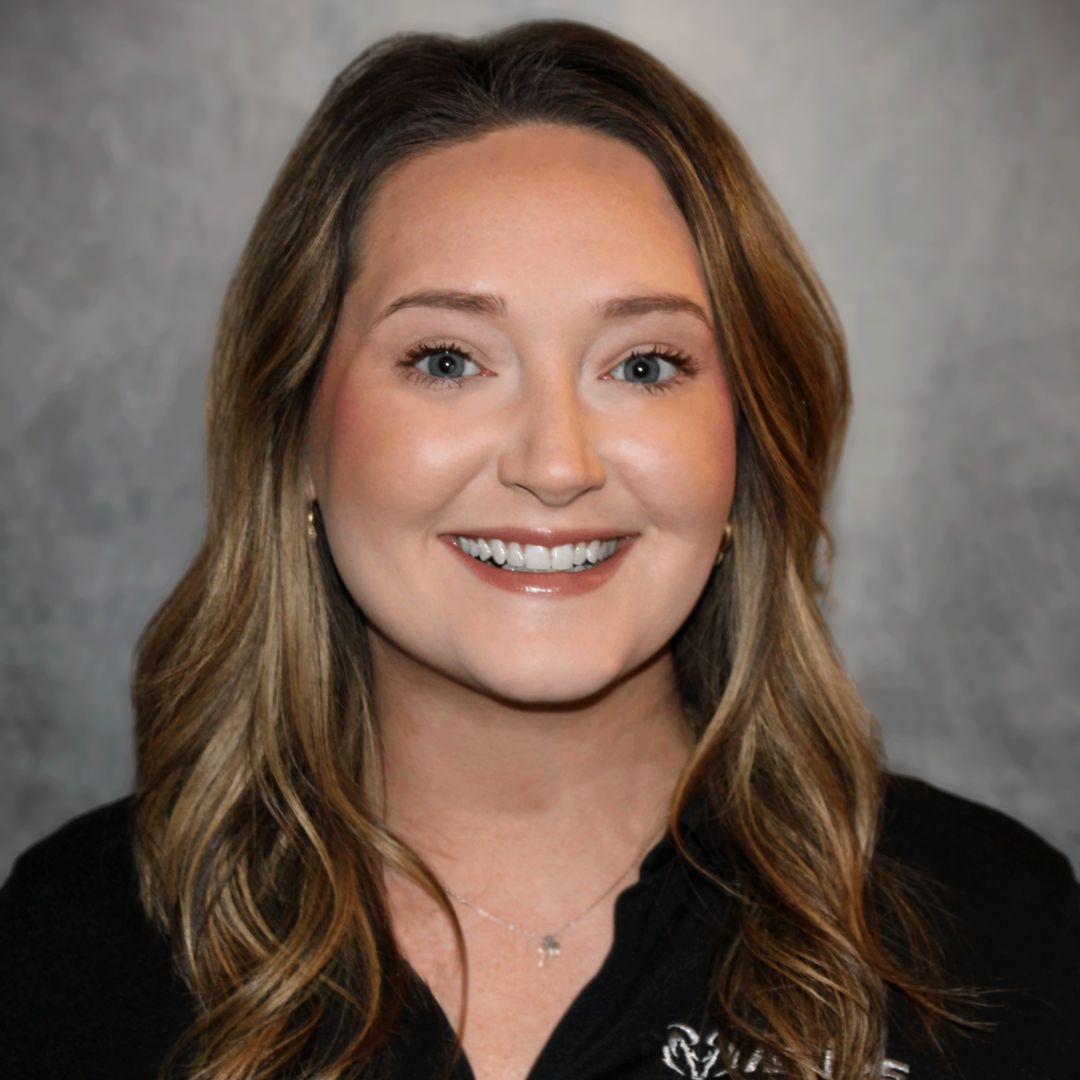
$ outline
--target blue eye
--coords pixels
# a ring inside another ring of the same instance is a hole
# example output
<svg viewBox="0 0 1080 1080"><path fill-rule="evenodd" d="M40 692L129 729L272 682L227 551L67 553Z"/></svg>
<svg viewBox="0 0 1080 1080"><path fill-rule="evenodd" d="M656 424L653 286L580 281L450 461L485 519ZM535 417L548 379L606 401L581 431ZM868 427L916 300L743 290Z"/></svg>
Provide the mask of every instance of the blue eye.
<svg viewBox="0 0 1080 1080"><path fill-rule="evenodd" d="M434 344L422 343L409 350L401 362L406 368L405 374L423 384L441 389L461 386L467 377L479 374L479 366L464 349L451 342L442 342Z"/></svg>
<svg viewBox="0 0 1080 1080"><path fill-rule="evenodd" d="M636 352L617 365L612 374L614 379L639 385L648 391L669 389L669 384L677 382L683 371L693 372L693 363L690 358L679 353L662 349L652 349L647 351Z"/></svg>

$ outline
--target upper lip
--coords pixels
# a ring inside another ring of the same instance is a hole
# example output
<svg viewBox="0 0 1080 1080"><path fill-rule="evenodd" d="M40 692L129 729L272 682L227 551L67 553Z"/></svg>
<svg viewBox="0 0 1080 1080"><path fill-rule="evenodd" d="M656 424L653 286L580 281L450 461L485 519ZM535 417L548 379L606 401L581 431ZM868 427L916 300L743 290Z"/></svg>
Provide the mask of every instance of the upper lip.
<svg viewBox="0 0 1080 1080"><path fill-rule="evenodd" d="M583 541L621 539L632 537L635 533L607 528L555 529L538 528L534 529L506 526L490 527L472 528L451 533L447 535L489 539L495 538L524 545L531 544L552 547Z"/></svg>

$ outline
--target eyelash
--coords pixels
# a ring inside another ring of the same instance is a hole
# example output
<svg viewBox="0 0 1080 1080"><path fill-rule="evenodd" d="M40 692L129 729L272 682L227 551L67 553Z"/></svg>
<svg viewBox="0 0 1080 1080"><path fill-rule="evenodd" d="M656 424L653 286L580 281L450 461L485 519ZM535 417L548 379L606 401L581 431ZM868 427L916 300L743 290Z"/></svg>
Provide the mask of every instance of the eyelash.
<svg viewBox="0 0 1080 1080"><path fill-rule="evenodd" d="M433 343L421 343L411 348L399 362L404 368L406 376L432 388L437 384L439 389L460 388L467 380L466 376L440 378L427 374L414 366L417 360L443 352L454 353L468 360L473 360L472 355L464 348L451 341L441 341ZM630 363L639 357L657 356L673 364L679 372L675 377L661 382L645 383L630 383L652 393L664 392L681 383L698 372L699 366L691 356L674 349L659 346L646 349L636 350L619 362L618 366Z"/></svg>

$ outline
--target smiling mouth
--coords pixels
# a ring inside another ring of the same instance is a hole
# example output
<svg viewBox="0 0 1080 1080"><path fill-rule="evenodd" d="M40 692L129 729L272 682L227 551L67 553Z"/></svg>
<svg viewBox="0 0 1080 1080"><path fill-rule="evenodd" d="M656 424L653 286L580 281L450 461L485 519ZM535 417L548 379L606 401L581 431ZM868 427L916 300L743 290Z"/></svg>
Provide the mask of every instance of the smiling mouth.
<svg viewBox="0 0 1080 1080"><path fill-rule="evenodd" d="M459 548L477 561L488 562L508 572L551 573L578 573L587 571L611 558L623 543L623 539L588 540L548 547L543 545L506 542L497 538L476 538L457 536L453 539Z"/></svg>

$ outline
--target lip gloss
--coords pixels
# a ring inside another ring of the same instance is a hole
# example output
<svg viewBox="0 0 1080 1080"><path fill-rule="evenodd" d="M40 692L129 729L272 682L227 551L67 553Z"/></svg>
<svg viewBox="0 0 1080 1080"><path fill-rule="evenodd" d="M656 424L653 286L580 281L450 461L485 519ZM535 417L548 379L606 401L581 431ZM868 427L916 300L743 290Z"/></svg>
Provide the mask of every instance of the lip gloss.
<svg viewBox="0 0 1080 1080"><path fill-rule="evenodd" d="M568 571L534 572L523 570L505 570L492 562L475 558L460 548L450 536L440 537L480 580L490 585L508 591L540 596L577 596L594 590L609 580L616 571L635 538L629 537L620 540L615 553L603 562L592 565L590 569L577 572Z"/></svg>

